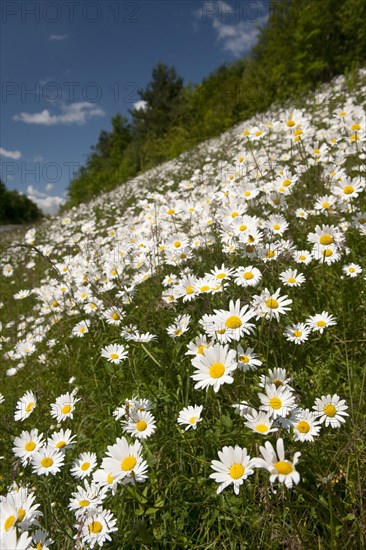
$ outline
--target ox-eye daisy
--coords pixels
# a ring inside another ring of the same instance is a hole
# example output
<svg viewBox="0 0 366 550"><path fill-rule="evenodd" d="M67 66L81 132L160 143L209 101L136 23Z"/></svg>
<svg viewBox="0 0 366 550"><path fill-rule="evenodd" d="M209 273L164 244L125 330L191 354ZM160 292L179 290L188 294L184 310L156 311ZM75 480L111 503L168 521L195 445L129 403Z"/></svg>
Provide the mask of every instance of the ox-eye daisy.
<svg viewBox="0 0 366 550"><path fill-rule="evenodd" d="M269 413L274 419L280 416L285 418L295 405L295 397L288 386L280 386L277 388L275 384L265 386L265 394L259 393L258 395L262 404L259 409Z"/></svg>
<svg viewBox="0 0 366 550"><path fill-rule="evenodd" d="M289 269L285 271L280 273L279 277L282 283L286 286L299 286L305 282L305 277L302 273L297 273L296 269Z"/></svg>
<svg viewBox="0 0 366 550"><path fill-rule="evenodd" d="M255 316L255 312L247 305L241 307L239 299L234 303L232 299L229 304L229 310L214 310L215 315L211 317L216 329L215 332L218 340L223 343L233 340L239 341L245 334L249 334L254 331L254 324L247 322Z"/></svg>
<svg viewBox="0 0 366 550"><path fill-rule="evenodd" d="M362 271L362 268L358 264L352 263L350 264L344 265L342 269L343 271L348 277L353 278L357 277Z"/></svg>
<svg viewBox="0 0 366 550"><path fill-rule="evenodd" d="M63 394L57 398L55 403L51 405L51 416L57 419L58 422L64 421L68 418L73 418L73 413L75 405L81 399L76 397L77 390L73 390L70 394L70 392Z"/></svg>
<svg viewBox="0 0 366 550"><path fill-rule="evenodd" d="M307 340L309 335L311 331L310 327L303 323L299 323L286 327L284 334L287 340L299 345Z"/></svg>
<svg viewBox="0 0 366 550"><path fill-rule="evenodd" d="M334 394L333 396L329 395L320 397L316 399L313 408L317 417L318 417L320 423L325 423L326 427L330 425L331 427L336 428L340 427L346 420L346 418L343 418L349 415L346 411L349 407L345 404L345 400L340 398L338 395Z"/></svg>
<svg viewBox="0 0 366 550"><path fill-rule="evenodd" d="M293 458L292 462L285 459L285 454L284 450L283 439L279 438L276 445L277 454L270 442L265 442L265 447L260 447L260 451L263 457L255 459L257 467L263 468L270 472L270 482L273 483L278 479L279 482L285 484L288 489L292 488L293 484L298 484L300 480L300 474L295 470L295 466L301 453L300 452L296 452Z"/></svg>
<svg viewBox="0 0 366 550"><path fill-rule="evenodd" d="M22 431L21 435L14 438L14 442L13 452L17 457L21 459L23 465L26 465L31 459L35 451L37 451L43 444L43 433L39 434L37 429L33 429L30 431Z"/></svg>
<svg viewBox="0 0 366 550"><path fill-rule="evenodd" d="M204 407L195 405L193 406L189 406L181 410L178 417L177 422L181 425L186 426L185 431L186 431L190 428L197 429L197 423L201 421L201 414Z"/></svg>
<svg viewBox="0 0 366 550"><path fill-rule="evenodd" d="M138 411L129 416L127 420L122 422L122 427L124 431L139 439L145 439L151 436L155 432L156 428L156 424L154 416L148 411Z"/></svg>
<svg viewBox="0 0 366 550"><path fill-rule="evenodd" d="M279 287L275 293L271 293L266 287L265 290L259 295L255 295L253 298L253 306L257 314L257 319L261 317L267 318L271 320L274 316L278 322L279 320L280 314L284 314L291 309L289 306L292 302L292 299L287 299L287 295L280 296L281 289Z"/></svg>
<svg viewBox="0 0 366 550"><path fill-rule="evenodd" d="M69 448L77 442L73 440L77 437L73 435L70 429L65 430L61 429L59 432L55 432L51 435L47 441L47 446L54 448L64 451Z"/></svg>
<svg viewBox="0 0 366 550"><path fill-rule="evenodd" d="M92 550L95 545L103 546L104 542L111 540L110 533L117 531L116 520L110 511L101 508L93 511L84 518L80 534L79 535L80 526L78 523L76 526L78 533L74 538L79 538L81 536L83 545L87 543Z"/></svg>
<svg viewBox="0 0 366 550"><path fill-rule="evenodd" d="M246 267L238 267L234 274L234 282L239 286L247 287L250 286L257 286L262 277L260 270L252 266Z"/></svg>
<svg viewBox="0 0 366 550"><path fill-rule="evenodd" d="M128 352L125 346L121 344L120 345L116 344L113 344L103 347L101 351L101 356L105 358L110 362L115 364L119 364L120 362L128 357Z"/></svg>
<svg viewBox="0 0 366 550"><path fill-rule="evenodd" d="M253 414L245 414L246 421L244 424L254 432L263 435L267 435L268 433L277 431L277 428L272 428L273 420L271 420L269 414L261 411L257 412Z"/></svg>
<svg viewBox="0 0 366 550"><path fill-rule="evenodd" d="M31 462L33 467L33 472L39 475L44 475L48 476L49 474L54 475L59 472L64 462L64 453L57 449L50 447L42 447L37 451L33 454Z"/></svg>
<svg viewBox="0 0 366 550"><path fill-rule="evenodd" d="M315 413L310 411L307 409L298 409L293 411L292 418L289 419L292 423L294 432L294 440L303 442L306 441L314 441L314 437L319 436L320 427L319 423L316 419Z"/></svg>
<svg viewBox="0 0 366 550"><path fill-rule="evenodd" d="M192 360L192 364L196 369L195 373L190 377L197 382L195 385L195 389L213 387L214 391L218 392L222 384L227 383L231 384L233 382L232 373L237 368L236 355L235 350L229 350L228 345L223 346L218 343L208 349L207 349L204 356L197 356Z"/></svg>
<svg viewBox="0 0 366 550"><path fill-rule="evenodd" d="M238 368L245 372L251 370L255 371L259 367L262 365L262 361L258 360L258 355L254 353L254 348L247 348L244 352L244 349L240 345L237 347L238 361Z"/></svg>
<svg viewBox="0 0 366 550"><path fill-rule="evenodd" d="M215 473L210 474L210 478L213 479L220 484L217 490L218 494L229 485L233 484L235 494L238 495L241 486L248 476L254 474L255 459L251 459L247 452L247 448L242 448L237 445L234 447L225 446L218 454L220 461L214 459L211 463L211 466Z"/></svg>
<svg viewBox="0 0 366 550"><path fill-rule="evenodd" d="M313 316L311 316L306 320L306 324L310 327L312 331L316 332L317 331L322 334L325 328L332 326L337 324L333 316L329 314L324 310L321 314L317 314Z"/></svg>
<svg viewBox="0 0 366 550"><path fill-rule="evenodd" d="M97 465L97 458L95 453L86 452L80 454L78 458L74 462L72 467L70 471L72 476L78 478L82 479L91 474Z"/></svg>
<svg viewBox="0 0 366 550"><path fill-rule="evenodd" d="M113 478L115 478L125 483L144 482L147 477L147 462L141 457L142 447L139 441L135 441L133 444L129 444L126 437L117 438L115 445L109 446L108 447L107 457L102 460L102 469L106 471Z"/></svg>
<svg viewBox="0 0 366 550"><path fill-rule="evenodd" d="M36 405L37 401L35 394L31 391L27 391L18 401L16 406L16 410L14 414L14 421L22 421L29 417L33 411Z"/></svg>

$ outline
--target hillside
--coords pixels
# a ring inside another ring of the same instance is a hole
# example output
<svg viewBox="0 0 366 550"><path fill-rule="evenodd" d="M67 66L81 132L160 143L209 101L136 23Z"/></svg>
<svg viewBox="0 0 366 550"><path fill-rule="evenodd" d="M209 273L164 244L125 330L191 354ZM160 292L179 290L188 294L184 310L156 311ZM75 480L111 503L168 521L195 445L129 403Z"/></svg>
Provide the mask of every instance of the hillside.
<svg viewBox="0 0 366 550"><path fill-rule="evenodd" d="M366 407L364 399L366 372L364 363L366 238L365 145L366 70L360 70L351 81L341 76L305 97L296 108L291 102L276 105L215 138L42 225L6 247L1 257L2 387L0 395L2 455L0 548L48 548L54 540L54 548L171 548L235 550L239 548L361 548L365 546L365 442L363 436Z"/></svg>
<svg viewBox="0 0 366 550"><path fill-rule="evenodd" d="M301 103L303 96L338 75L347 74L349 79L366 61L366 27L358 22L366 19L366 4L364 0L285 0L270 0L266 2L248 6L248 12L264 13L268 8L268 18L259 30L257 42L247 57L219 67L196 85L184 81L174 67L160 63L153 69L151 80L146 87L138 90L139 102L144 104L144 108L130 109L127 117L117 113L111 118L111 129L104 129L93 146L85 164L69 185L66 208L88 201L101 193L112 189L136 175L173 158L206 140L219 135L241 121L267 109L275 102L283 103L288 100ZM234 3L236 11L242 7L239 3ZM255 18L251 26L256 27L258 22ZM235 33L235 25L228 28Z"/></svg>

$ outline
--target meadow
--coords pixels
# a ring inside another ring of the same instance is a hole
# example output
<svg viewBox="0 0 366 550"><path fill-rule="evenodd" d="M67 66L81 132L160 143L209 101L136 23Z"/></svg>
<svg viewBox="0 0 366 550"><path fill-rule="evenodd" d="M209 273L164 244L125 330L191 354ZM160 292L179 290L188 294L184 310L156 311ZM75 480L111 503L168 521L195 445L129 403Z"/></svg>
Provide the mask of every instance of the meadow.
<svg viewBox="0 0 366 550"><path fill-rule="evenodd" d="M366 547L365 343L366 188L366 70L361 70L352 82L341 76L294 103L273 107L223 134L95 199L19 235L7 237L1 255L1 368L0 421L1 453L0 548L5 549L75 549L89 548L134 549L358 549Z"/></svg>

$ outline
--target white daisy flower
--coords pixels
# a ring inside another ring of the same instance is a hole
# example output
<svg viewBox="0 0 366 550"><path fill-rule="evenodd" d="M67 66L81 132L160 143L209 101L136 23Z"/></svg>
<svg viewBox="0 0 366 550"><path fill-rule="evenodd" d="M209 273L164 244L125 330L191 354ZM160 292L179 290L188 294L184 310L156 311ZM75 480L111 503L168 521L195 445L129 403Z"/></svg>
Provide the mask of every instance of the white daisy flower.
<svg viewBox="0 0 366 550"><path fill-rule="evenodd" d="M111 541L110 533L117 531L116 520L110 511L101 509L87 514L83 521L80 536L79 533L73 538L81 537L83 544L88 544L91 549L93 549L95 545L102 546L107 541ZM76 524L76 529L80 530L80 525Z"/></svg>
<svg viewBox="0 0 366 550"><path fill-rule="evenodd" d="M324 310L321 314L317 314L309 317L306 321L306 323L311 330L315 332L319 331L321 335L327 327L336 325L337 324L333 316L329 314Z"/></svg>
<svg viewBox="0 0 366 550"><path fill-rule="evenodd" d="M278 322L279 320L280 314L284 314L291 309L288 305L292 304L292 299L287 299L287 295L280 296L281 289L279 287L273 295L266 287L265 290L259 295L255 295L253 298L253 306L257 314L256 318L265 317L271 320L274 316Z"/></svg>
<svg viewBox="0 0 366 550"><path fill-rule="evenodd" d="M66 449L69 448L76 443L75 438L77 437L72 434L70 429L64 430L62 429L57 432L52 433L50 437L48 438L47 443L47 447L54 448L60 450L64 453Z"/></svg>
<svg viewBox="0 0 366 550"><path fill-rule="evenodd" d="M260 451L263 457L264 458L255 458L255 465L260 468L263 468L270 472L270 482L273 483L278 479L279 482L285 484L288 489L292 488L293 484L298 484L300 480L300 476L295 467L301 454L300 452L296 452L293 458L292 462L285 459L285 454L284 450L283 439L279 438L276 445L277 454L270 442L266 441L264 447L260 446Z"/></svg>
<svg viewBox="0 0 366 550"><path fill-rule="evenodd" d="M58 422L64 421L68 418L72 419L75 405L81 399L75 397L78 390L74 389L71 393L69 392L63 394L57 398L55 403L51 404L51 411L50 413L52 417L57 419Z"/></svg>
<svg viewBox="0 0 366 550"><path fill-rule="evenodd" d="M114 344L103 347L101 351L101 356L105 358L110 362L115 363L113 364L118 364L122 361L128 357L128 353L127 349L124 345Z"/></svg>
<svg viewBox="0 0 366 550"><path fill-rule="evenodd" d="M34 473L38 475L56 475L60 470L64 462L64 454L59 450L52 447L42 447L34 453L31 461Z"/></svg>
<svg viewBox="0 0 366 550"><path fill-rule="evenodd" d="M233 485L235 494L239 495L240 487L247 478L254 473L255 463L255 459L251 459L247 452L247 448L242 448L237 445L233 447L224 446L218 453L220 461L214 459L211 463L211 468L216 472L209 475L211 479L213 479L220 484L217 490L217 494L221 493L225 488L232 484Z"/></svg>
<svg viewBox="0 0 366 550"><path fill-rule="evenodd" d="M192 359L192 364L196 369L195 373L190 377L197 382L195 385L195 389L204 388L208 389L209 386L212 386L215 392L218 392L222 384L227 383L231 384L233 382L232 373L237 368L236 355L235 350L229 350L228 345L223 346L218 343L207 349L204 356L198 356Z"/></svg>
<svg viewBox="0 0 366 550"><path fill-rule="evenodd" d="M254 410L255 414L245 414L246 422L243 423L254 432L263 435L267 435L268 433L277 431L277 428L273 428L273 420L271 420L269 414L262 411L255 411Z"/></svg>
<svg viewBox="0 0 366 550"><path fill-rule="evenodd" d="M154 433L156 429L156 422L154 416L148 411L138 411L132 414L126 421L122 422L122 427L124 431L139 439L146 439Z"/></svg>
<svg viewBox="0 0 366 550"><path fill-rule="evenodd" d="M23 421L30 416L36 406L37 402L35 395L32 391L27 391L18 401L16 406L16 410L14 414L14 421Z"/></svg>
<svg viewBox="0 0 366 550"><path fill-rule="evenodd" d="M247 348L244 352L244 349L240 345L237 347L238 361L238 368L245 372L250 370L254 371L263 364L258 358L258 355L254 353L254 348Z"/></svg>
<svg viewBox="0 0 366 550"><path fill-rule="evenodd" d="M310 327L303 323L299 323L286 327L284 334L287 340L299 345L306 341L311 331Z"/></svg>
<svg viewBox="0 0 366 550"><path fill-rule="evenodd" d="M144 482L147 478L147 462L141 457L142 447L139 441L135 441L133 444L129 444L125 437L117 438L116 444L108 447L107 458L104 458L102 462L102 469L119 481L126 483Z"/></svg>
<svg viewBox="0 0 366 550"><path fill-rule="evenodd" d="M87 476L91 474L97 465L97 458L95 453L86 452L80 454L78 458L74 462L72 467L70 471L71 475L76 478L83 479Z"/></svg>
<svg viewBox="0 0 366 550"><path fill-rule="evenodd" d="M35 451L37 451L44 444L43 433L39 434L37 429L33 429L30 431L22 431L19 437L15 437L13 442L14 444L13 451L14 455L21 459L23 466L29 463Z"/></svg>
<svg viewBox="0 0 366 550"><path fill-rule="evenodd" d="M318 417L320 423L325 423L326 427L330 425L331 427L336 428L341 427L339 426L347 420L343 417L349 416L346 411L349 407L345 404L345 400L340 398L337 394L332 395L334 396L329 395L320 397L316 399L313 408L317 417Z"/></svg>
<svg viewBox="0 0 366 550"><path fill-rule="evenodd" d="M279 386L278 389L274 383L265 387L265 394L261 393L257 393L262 404L259 409L269 413L271 417L275 419L280 416L285 418L295 406L295 397L293 394L291 389L287 386Z"/></svg>
<svg viewBox="0 0 366 550"><path fill-rule="evenodd" d="M204 407L195 405L193 406L189 406L181 410L178 417L177 422L181 425L186 425L185 432L190 428L196 429L198 422L202 421L201 414Z"/></svg>
<svg viewBox="0 0 366 550"><path fill-rule="evenodd" d="M295 286L297 287L303 284L306 280L304 275L300 273L299 272L298 274L296 269L289 269L285 271L280 273L279 277L282 283L286 286Z"/></svg>
<svg viewBox="0 0 366 550"><path fill-rule="evenodd" d="M343 271L348 277L353 278L357 277L361 272L362 274L362 268L358 264L352 263L350 264L344 265L342 269Z"/></svg>
<svg viewBox="0 0 366 550"><path fill-rule="evenodd" d="M295 409L292 414L290 420L292 424L294 433L294 440L303 442L306 441L314 441L314 437L316 437L319 435L320 427L319 422L315 419L317 418L315 413L310 411L307 409Z"/></svg>
<svg viewBox="0 0 366 550"><path fill-rule="evenodd" d="M252 266L246 267L238 267L234 274L234 282L239 286L245 287L252 286L257 286L260 281L262 277L262 274L260 270Z"/></svg>

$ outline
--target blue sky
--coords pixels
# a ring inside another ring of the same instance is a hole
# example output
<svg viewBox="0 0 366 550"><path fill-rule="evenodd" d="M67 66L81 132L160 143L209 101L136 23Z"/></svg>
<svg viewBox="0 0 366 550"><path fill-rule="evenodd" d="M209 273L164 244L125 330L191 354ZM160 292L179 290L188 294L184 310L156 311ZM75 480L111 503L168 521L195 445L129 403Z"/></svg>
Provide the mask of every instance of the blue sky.
<svg viewBox="0 0 366 550"><path fill-rule="evenodd" d="M9 188L15 188L31 197L46 211L54 212L65 196L67 186L74 171L84 163L92 145L96 143L101 129L109 130L111 117L118 111L125 115L139 100L138 89L146 86L151 78L152 69L159 61L174 66L185 82L198 83L218 66L247 54L257 38L257 26L265 22L268 4L264 1L245 0L241 1L155 0L134 1L114 0L41 0L3 0L1 7L1 77L2 83L1 106L1 176Z"/></svg>

